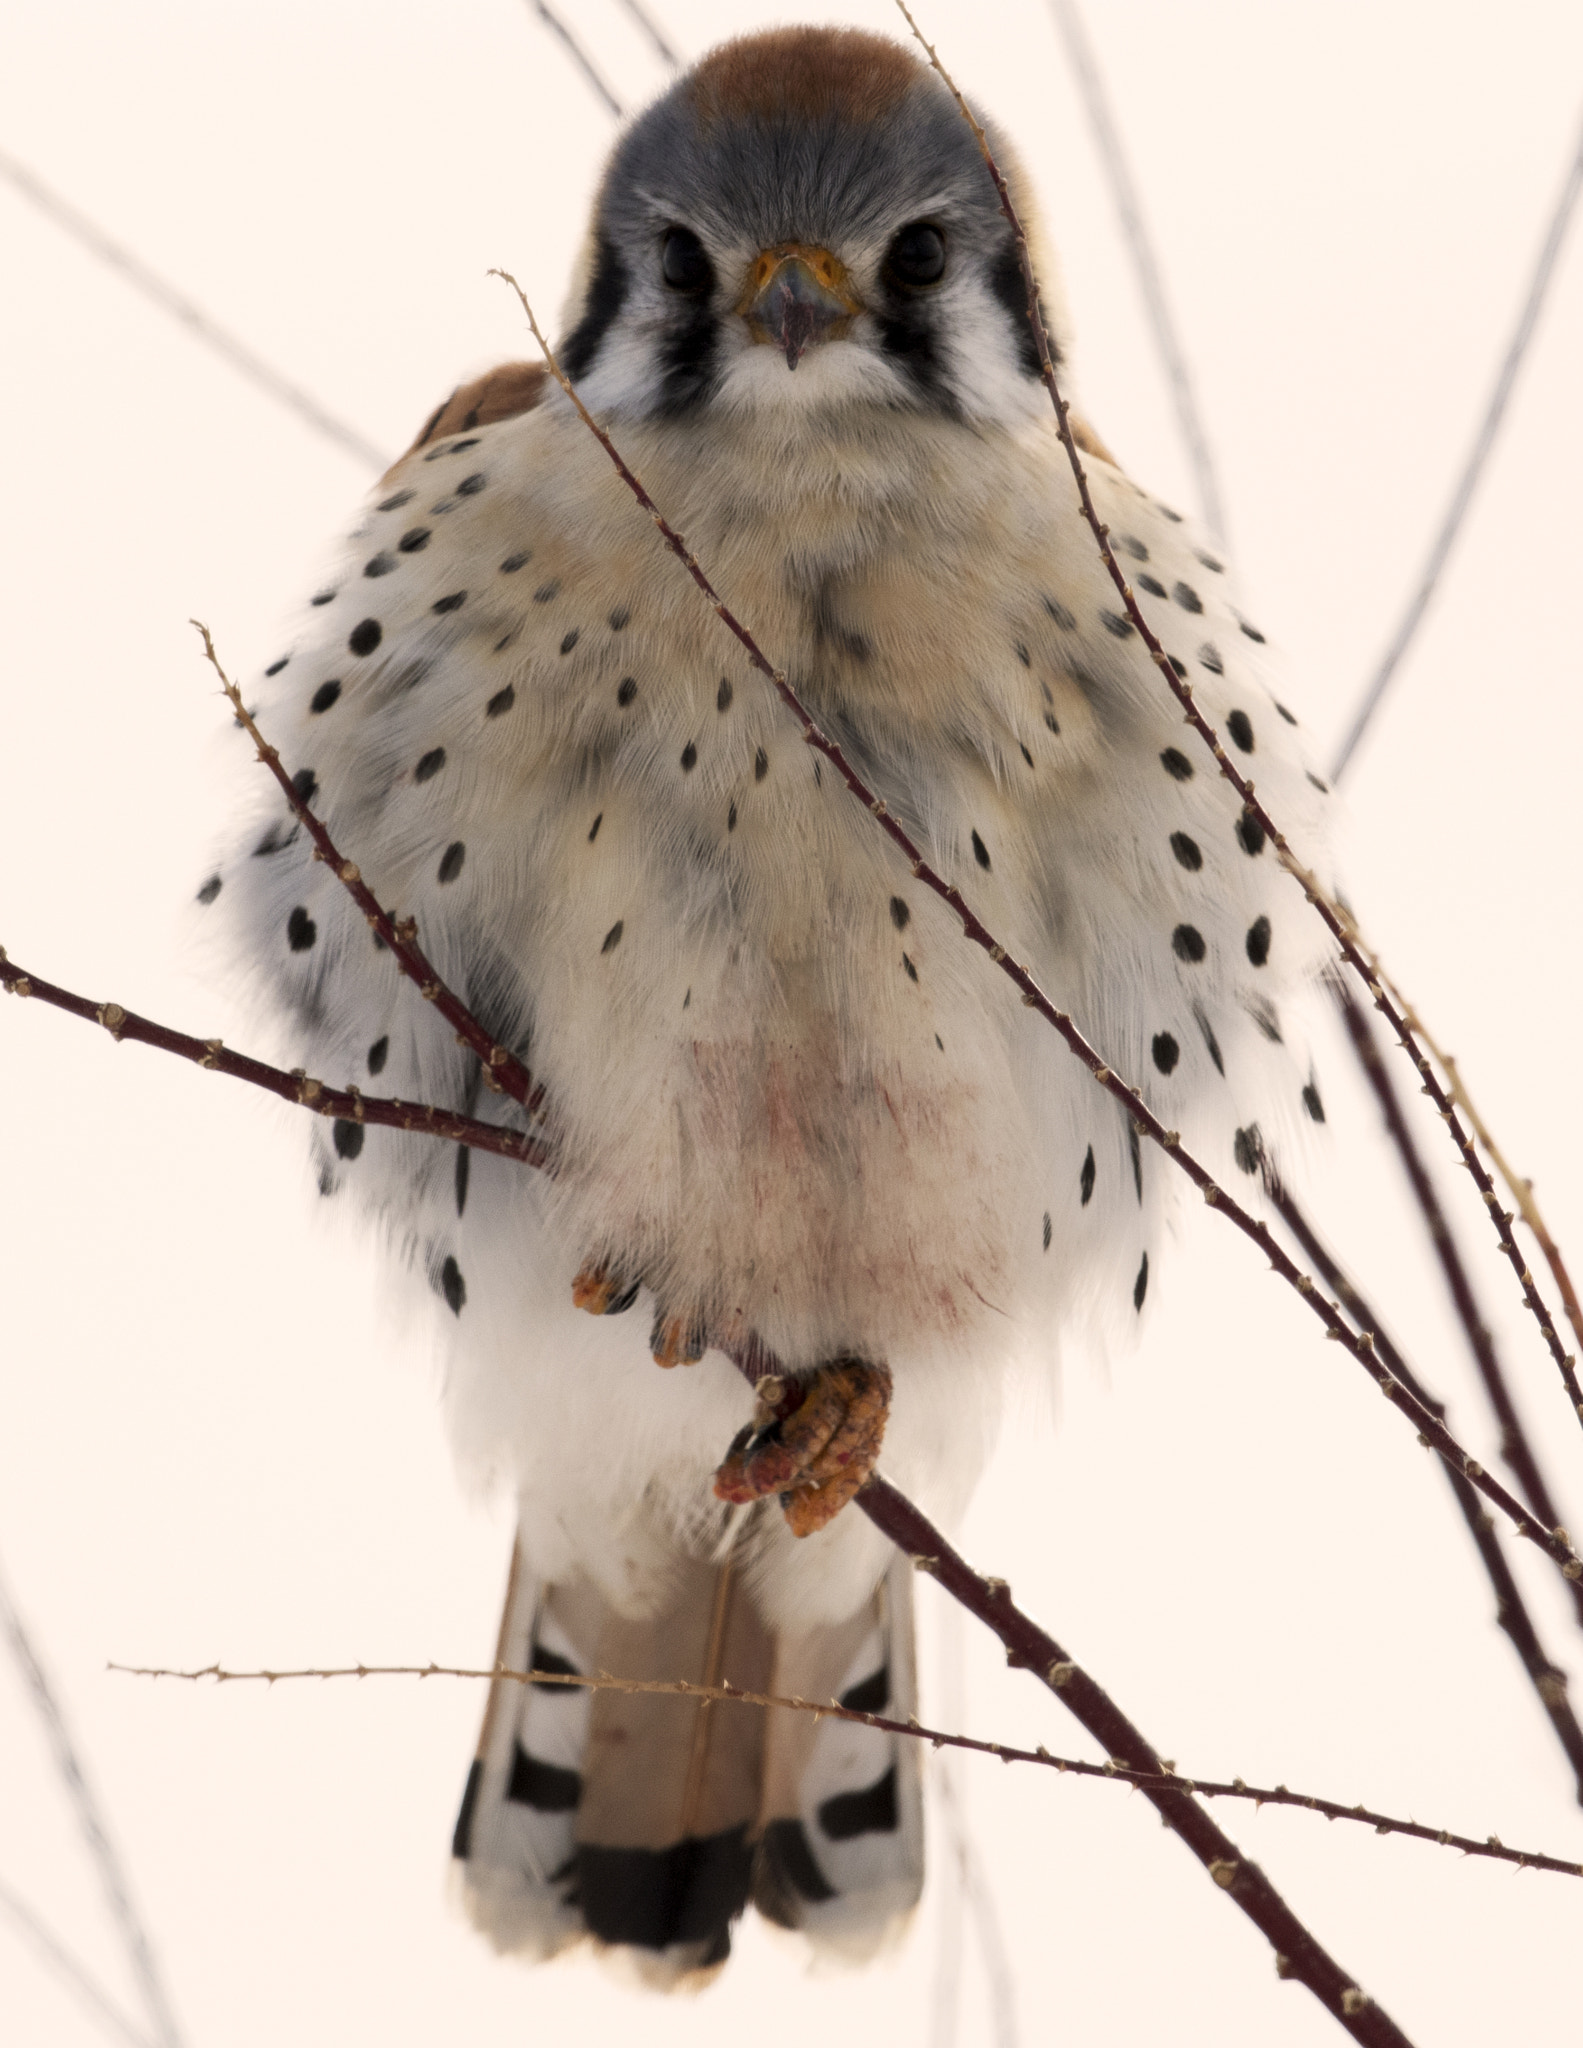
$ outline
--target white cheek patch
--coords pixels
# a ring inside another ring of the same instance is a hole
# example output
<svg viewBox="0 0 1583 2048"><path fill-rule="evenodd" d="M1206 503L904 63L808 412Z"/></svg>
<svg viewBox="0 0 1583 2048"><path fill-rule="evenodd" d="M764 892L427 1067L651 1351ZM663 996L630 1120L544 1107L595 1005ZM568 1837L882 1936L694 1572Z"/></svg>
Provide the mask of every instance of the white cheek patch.
<svg viewBox="0 0 1583 2048"><path fill-rule="evenodd" d="M732 418L806 419L811 412L867 404L886 409L931 410L943 397L974 423L1022 426L1047 403L1038 382L1024 372L1020 334L981 276L969 272L948 283L929 307L936 372L927 384L886 351L874 316L858 316L848 337L811 346L792 371L773 344L752 342L740 320L728 310L717 314L711 364L712 389L702 403ZM665 360L675 308L643 289L606 332L593 366L579 385L585 403L619 417L640 418L662 411L667 403Z"/></svg>
<svg viewBox="0 0 1583 2048"><path fill-rule="evenodd" d="M1006 310L976 279L954 292L947 317L940 322L941 351L947 364L946 382L968 418L981 422L1018 423L1049 407L1042 384L1026 375L1022 365L1020 334L1013 330Z"/></svg>
<svg viewBox="0 0 1583 2048"><path fill-rule="evenodd" d="M592 409L638 417L657 409L662 396L662 370L655 336L618 323L604 338L590 371L578 383L579 394Z"/></svg>

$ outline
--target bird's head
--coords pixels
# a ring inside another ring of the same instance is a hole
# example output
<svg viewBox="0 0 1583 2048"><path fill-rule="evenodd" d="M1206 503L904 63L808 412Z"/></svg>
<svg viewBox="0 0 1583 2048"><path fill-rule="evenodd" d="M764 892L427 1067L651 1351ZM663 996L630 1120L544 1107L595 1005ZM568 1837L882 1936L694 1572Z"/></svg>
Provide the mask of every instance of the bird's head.
<svg viewBox="0 0 1583 2048"><path fill-rule="evenodd" d="M897 43L853 30L788 29L742 38L714 50L630 126L615 147L598 195L579 283L573 293L561 359L591 405L628 417L819 415L855 407L932 412L979 422L1023 420L1045 405L1014 240L972 133L937 74ZM999 136L993 143L1026 220L1027 194ZM1054 310L1047 261L1039 262L1047 321Z"/></svg>

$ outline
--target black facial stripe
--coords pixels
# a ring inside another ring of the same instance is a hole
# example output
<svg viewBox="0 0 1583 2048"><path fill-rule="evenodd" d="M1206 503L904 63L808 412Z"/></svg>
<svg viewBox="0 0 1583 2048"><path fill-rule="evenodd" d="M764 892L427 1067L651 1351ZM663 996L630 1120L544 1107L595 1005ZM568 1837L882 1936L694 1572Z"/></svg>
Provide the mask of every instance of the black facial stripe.
<svg viewBox="0 0 1583 2048"><path fill-rule="evenodd" d="M1020 366L1025 374L1035 377L1041 376L1041 365L1028 313L1027 291L1014 244L1007 239L990 269L989 278L991 289L1011 320ZM1050 344L1052 363L1058 369L1061 364L1061 357L1052 337Z"/></svg>
<svg viewBox="0 0 1583 2048"><path fill-rule="evenodd" d="M960 409L950 388L937 347L933 305L898 293L889 295L888 310L876 317L884 351L933 406L956 415Z"/></svg>
<svg viewBox="0 0 1583 2048"><path fill-rule="evenodd" d="M685 412L708 397L714 385L719 322L710 305L711 293L692 299L678 299L671 310L672 323L661 344L662 388L661 412L671 417Z"/></svg>
<svg viewBox="0 0 1583 2048"><path fill-rule="evenodd" d="M623 308L629 288L629 276L613 241L602 231L598 238L596 259L583 316L560 350L562 366L571 378L580 379L591 366L605 335Z"/></svg>

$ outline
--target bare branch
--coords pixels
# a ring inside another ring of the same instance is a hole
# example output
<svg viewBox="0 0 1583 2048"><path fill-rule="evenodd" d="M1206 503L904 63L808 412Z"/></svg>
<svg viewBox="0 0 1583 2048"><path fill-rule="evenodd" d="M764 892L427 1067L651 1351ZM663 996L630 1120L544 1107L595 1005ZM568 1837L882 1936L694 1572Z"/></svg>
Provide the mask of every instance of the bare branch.
<svg viewBox="0 0 1583 2048"><path fill-rule="evenodd" d="M1459 1120L1454 1105L1421 1050L1402 1011L1386 992L1360 945L1353 920L1298 859L1249 781L1229 758L1215 730L1197 706L1192 686L1177 674L1165 650L1148 625L1108 542L1108 528L1097 518L1083 462L1069 424L1069 409L1057 385L1038 287L1024 231L1004 177L990 149L987 135L902 0L895 2L974 135L1013 235L1026 292L1028 317L1057 425L1078 489L1082 512L1130 621L1190 725L1210 751L1220 773L1242 800L1244 817L1253 821L1274 845L1282 865L1298 880L1352 969L1414 1063L1489 1211L1502 1248L1519 1280L1525 1304L1538 1323L1583 1425L1583 1390L1545 1302L1532 1281L1494 1192L1492 1182Z"/></svg>
<svg viewBox="0 0 1583 2048"><path fill-rule="evenodd" d="M1063 40L1126 241L1154 340L1171 392L1178 425L1194 475L1202 516L1211 534L1223 544L1227 538L1227 522L1220 484L1187 360L1166 293L1162 271L1145 222L1142 204L1077 0L1050 0L1051 11Z"/></svg>
<svg viewBox="0 0 1583 2048"><path fill-rule="evenodd" d="M1456 1059L1442 1049L1409 1000L1382 967L1379 978L1386 983L1414 1029L1446 1075L1453 1099L1464 1114L1478 1142L1490 1157L1546 1259L1575 1337L1583 1343L1583 1310L1560 1249L1550 1233L1533 1192L1533 1182L1515 1173L1471 1099Z"/></svg>
<svg viewBox="0 0 1583 2048"><path fill-rule="evenodd" d="M194 301L177 290L78 209L59 196L18 159L0 149L0 173L19 194L102 263L116 271L137 290L265 394L295 414L307 426L378 473L387 468L390 458L233 336Z"/></svg>
<svg viewBox="0 0 1583 2048"><path fill-rule="evenodd" d="M1559 1523L1559 1513L1514 1400L1492 1334L1485 1321L1449 1221L1406 1118L1387 1065L1372 1035L1365 1012L1346 989L1335 990L1348 1036L1379 1105L1385 1125L1407 1175L1434 1246L1447 1287L1501 1431L1501 1451L1536 1516L1552 1527ZM1574 1580L1570 1589L1577 1618L1583 1624L1583 1585Z"/></svg>
<svg viewBox="0 0 1583 2048"><path fill-rule="evenodd" d="M277 749L268 744L219 660L209 630L201 621L192 620L236 717L254 741L260 760L272 774L296 817L314 842L314 858L329 865L404 974L451 1025L458 1038L481 1059L485 1083L495 1092L507 1092L532 1115L540 1110L544 1092L521 1062L489 1032L442 980L417 943L416 921L395 918L378 903L354 862L346 860L281 763Z"/></svg>
<svg viewBox="0 0 1583 2048"><path fill-rule="evenodd" d="M1016 1607L1005 1581L982 1578L907 1499L877 1474L856 1498L866 1514L915 1564L994 1631L1006 1650L1008 1663L1034 1672L1088 1730L1117 1765L1140 1774L1139 1789L1220 1886L1263 1933L1275 1952L1277 1972L1301 1981L1354 2038L1372 2048L1406 2048L1407 2037L1335 1961L1299 1919L1258 1866L1246 1858L1186 1789L1159 1783L1173 1776L1139 1730L1057 1641Z"/></svg>
<svg viewBox="0 0 1583 2048"><path fill-rule="evenodd" d="M1266 1254L1276 1272L1301 1295L1328 1331L1441 1454L1454 1462L1569 1578L1583 1579L1583 1564L1564 1531L1543 1526L1455 1442L1449 1431L1388 1372L1382 1372L1368 1336L1355 1334L1338 1309L1293 1262L1264 1223L1240 1205L1158 1119L1139 1093L1103 1062L1069 1016L1055 1006L1026 967L1014 959L970 908L957 888L940 876L886 805L852 767L841 748L821 728L781 670L772 666L751 632L725 604L680 534L671 526L602 426L593 418L559 364L519 283L507 272L494 270L517 294L548 368L627 486L718 615L799 722L804 742L830 762L850 790L907 858L912 875L942 899L961 918L964 937L982 949L1018 989L1024 1002L1055 1030L1100 1086L1125 1106L1136 1130L1163 1149L1215 1208Z"/></svg>
<svg viewBox="0 0 1583 2048"><path fill-rule="evenodd" d="M651 42L661 60L674 70L680 68L682 60L666 36L652 12L641 0L621 0L625 10L637 23Z"/></svg>
<svg viewBox="0 0 1583 2048"><path fill-rule="evenodd" d="M623 108L613 91L564 19L544 0L530 0L542 22L560 41L587 82L613 118L622 119Z"/></svg>
<svg viewBox="0 0 1583 2048"><path fill-rule="evenodd" d="M1010 1666L1031 1671L1099 1742L1111 1762L1143 1775L1138 1784L1163 1819L1266 1937L1275 1951L1277 1971L1303 1982L1354 2038L1373 2048L1406 2048L1406 2037L1324 1950L1256 1865L1248 1861L1190 1795L1152 1782L1173 1775L1139 1730L1054 1638L1017 1607L1006 1580L979 1575L916 1506L876 1472L855 1497L855 1504L916 1568L930 1573L948 1595L991 1630L1002 1643ZM753 1338L727 1353L752 1384L770 1375L784 1376L784 1366L760 1340Z"/></svg>
<svg viewBox="0 0 1583 2048"><path fill-rule="evenodd" d="M1509 1635L1574 1772L1579 1803L1583 1805L1583 1735L1569 1700L1567 1675L1548 1656L1501 1546L1491 1517L1483 1510L1473 1486L1449 1464L1442 1467L1475 1542L1495 1595L1497 1624ZM1324 1244L1274 1170L1266 1162L1265 1183L1269 1197L1312 1264L1347 1307L1356 1322L1371 1333L1386 1365L1435 1415L1443 1417L1446 1410L1414 1374L1373 1311Z"/></svg>
<svg viewBox="0 0 1583 2048"><path fill-rule="evenodd" d="M0 986L14 996L36 999L85 1021L99 1024L116 1040L142 1043L266 1090L282 1099L331 1118L418 1132L544 1168L549 1165L548 1151L540 1139L453 1112L397 1099L364 1096L358 1089L336 1090L298 1070L285 1071L227 1049L219 1039L202 1040L171 1030L111 1002L97 1003L35 976L10 961L0 947Z"/></svg>
<svg viewBox="0 0 1583 2048"><path fill-rule="evenodd" d="M5 1581L0 1575L0 1625L48 1739L58 1773L76 1815L153 2028L152 2048L181 2048L182 2037L151 1944L132 1899L130 1887L90 1787L61 1708ZM63 1959L75 1966L75 1962L29 1914L35 1937L44 1936ZM78 1974L104 2009L113 2011L82 1973Z"/></svg>
<svg viewBox="0 0 1583 2048"><path fill-rule="evenodd" d="M1416 587L1388 647L1335 754L1330 769L1332 780L1339 783L1387 692L1419 628L1439 584L1496 442L1516 380L1533 338L1560 252L1583 186L1583 131L1580 127L1575 149L1536 261L1524 302L1480 423Z"/></svg>
<svg viewBox="0 0 1583 2048"><path fill-rule="evenodd" d="M633 1694L681 1695L698 1700L801 1712L860 1724L884 1733L1017 1763L1041 1766L1063 1774L1122 1783L1144 1790L1295 1808L1369 1826L1378 1834L1397 1834L1457 1849L1465 1854L1583 1878L1583 1864L1511 1847L1492 1836L1479 1840L1373 1810L1294 1791L1284 1786L1253 1788L1240 1779L1227 1782L1193 1778L1163 1764L1154 1769L1132 1767L1119 1757L1101 1764L966 1736L829 1702L761 1692L732 1685L561 1672L440 1665L371 1665L235 1670L215 1665L186 1669L128 1666L111 1662L107 1668L124 1675L195 1682L275 1684L294 1681L401 1677L485 1680Z"/></svg>
<svg viewBox="0 0 1583 2048"><path fill-rule="evenodd" d="M72 1988L98 2023L131 2048L152 2048L150 2041L109 1997L79 1958L61 1941L20 1895L0 1878L0 1912L8 1916L45 1963Z"/></svg>

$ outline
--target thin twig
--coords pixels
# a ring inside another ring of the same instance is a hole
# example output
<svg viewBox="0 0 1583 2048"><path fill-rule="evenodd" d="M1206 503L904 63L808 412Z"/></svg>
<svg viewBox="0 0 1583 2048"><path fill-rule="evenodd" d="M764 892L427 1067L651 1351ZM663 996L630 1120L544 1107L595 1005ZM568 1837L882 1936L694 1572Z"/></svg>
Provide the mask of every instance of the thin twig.
<svg viewBox="0 0 1583 2048"><path fill-rule="evenodd" d="M1135 1782L1171 1829L1272 1945L1278 1973L1300 1980L1354 2038L1372 2048L1406 2048L1407 2036L1339 1966L1282 1898L1258 1865L1248 1860L1191 1795L1186 1780L1179 1791L1157 1752L1091 1676L1051 1636L1016 1606L1006 1582L980 1576L907 1498L876 1473L855 1499L871 1521L949 1594L992 1629L1004 1646L1009 1664L1032 1671L1061 1700L1118 1766L1142 1774Z"/></svg>
<svg viewBox="0 0 1583 2048"><path fill-rule="evenodd" d="M1080 1672L1056 1642L1014 1607L1004 1583L979 1579L918 1510L884 1480L873 1476L857 1497L857 1503L874 1524L916 1562L925 1560L951 1595L992 1628L1006 1647L1011 1661L1036 1669L1108 1751L1150 1777L1167 1776L1151 1748L1095 1683ZM1404 2041L1397 2028L1375 2009L1300 1923L1256 1867L1241 1860L1230 1841L1188 1797L1143 1786L1164 1818L1275 1945L1278 1965L1305 1982L1357 2039L1384 2047ZM747 1378L754 1381L779 1368L779 1363L757 1340L750 1340L729 1353ZM0 961L0 976L14 993L27 978ZM80 1014L94 1014L93 1006L75 997L60 1004Z"/></svg>
<svg viewBox="0 0 1583 2048"><path fill-rule="evenodd" d="M24 1937L31 1942L43 1961L77 1993L91 2014L109 2031L132 2048L152 2048L152 2044L101 1988L88 1969L11 1887L0 1878L0 1912L9 1915Z"/></svg>
<svg viewBox="0 0 1583 2048"><path fill-rule="evenodd" d="M1005 179L991 151L985 132L902 0L894 0L973 133L1012 232L1026 293L1028 318L1060 436L1078 488L1082 515L1093 533L1106 570L1121 599L1128 618L1189 723L1210 752L1221 775L1242 799L1245 817L1254 821L1274 845L1281 863L1299 884L1417 1069L1465 1165L1486 1202L1501 1247L1519 1280L1526 1306L1539 1325L1580 1420L1583 1425L1583 1389L1548 1308L1532 1280L1484 1166L1400 1008L1382 986L1358 938L1354 921L1296 856L1249 781L1229 758L1214 728L1198 708L1192 686L1179 676L1145 618L1108 541L1108 530L1095 511L1087 476L1056 379L1037 283L1024 230Z"/></svg>
<svg viewBox="0 0 1583 2048"><path fill-rule="evenodd" d="M1139 1787L1173 1831L1272 1944L1278 1973L1301 1981L1356 2039L1374 2048L1405 2048L1406 2038L1395 2024L1345 1973L1289 1907L1258 1866L1248 1861L1189 1794L1155 1784L1175 1775L1132 1722L1051 1635L1016 1606L1007 1581L978 1574L918 1508L878 1473L873 1473L854 1502L915 1567L932 1575L945 1593L997 1635L1010 1666L1031 1671L1099 1742L1111 1763L1140 1774ZM728 1353L752 1384L769 1375L784 1376L784 1366L755 1337Z"/></svg>
<svg viewBox="0 0 1583 2048"><path fill-rule="evenodd" d="M1167 296L1162 271L1145 222L1141 201L1077 0L1050 0L1051 11L1061 34L1132 261L1150 327L1170 389L1179 429L1193 470L1202 516L1211 534L1223 544L1227 538L1227 522L1218 476L1194 385Z"/></svg>
<svg viewBox="0 0 1583 2048"><path fill-rule="evenodd" d="M1508 1384L1504 1368L1434 1182L1409 1125L1389 1069L1372 1034L1365 1012L1348 990L1333 984L1346 1032L1377 1101L1388 1132L1404 1168L1430 1236L1452 1301L1500 1428L1502 1454L1537 1517L1554 1528L1560 1516ZM1574 1581L1570 1589L1579 1623L1583 1625L1583 1583Z"/></svg>
<svg viewBox="0 0 1583 2048"><path fill-rule="evenodd" d="M1483 1145L1519 1207L1522 1218L1535 1239L1547 1263L1575 1337L1583 1344L1583 1310L1560 1248L1549 1231L1534 1194L1532 1181L1515 1173L1479 1115L1467 1091L1455 1058L1436 1052L1448 1076L1453 1094L1467 1116L1478 1141ZM1434 1041L1425 1033L1425 1042L1435 1051Z"/></svg>
<svg viewBox="0 0 1583 2048"><path fill-rule="evenodd" d="M1339 784L1415 637L1438 586L1486 468L1520 370L1528 353L1570 222L1583 189L1583 130L1580 126L1574 153L1547 229L1519 316L1485 409L1441 525L1398 627L1335 753L1330 770L1331 779Z"/></svg>
<svg viewBox="0 0 1583 2048"><path fill-rule="evenodd" d="M564 19L544 0L529 0L541 20L562 43L589 84L614 118L623 118L622 105Z"/></svg>
<svg viewBox="0 0 1583 2048"><path fill-rule="evenodd" d="M1020 2048L1018 1988L992 1877L976 1844L958 1757L946 1752L933 1776L945 1837L936 1907L928 2048L956 2048L961 2020L961 1983L966 1930L970 1925L975 1933L987 1998L993 2048ZM965 1611L953 1601L942 1601L938 1627L940 1717L955 1726L965 1718Z"/></svg>
<svg viewBox="0 0 1583 2048"><path fill-rule="evenodd" d="M399 967L481 1061L486 1086L515 1098L531 1116L542 1108L543 1091L515 1055L502 1046L444 982L417 943L416 921L392 917L380 904L362 878L359 867L341 855L327 829L297 789L275 749L266 740L218 658L209 630L201 621L192 620L237 719L254 741L260 761L270 770L294 814L315 843L314 859L326 863L346 888Z"/></svg>
<svg viewBox="0 0 1583 2048"><path fill-rule="evenodd" d="M932 1947L928 2048L957 2048L961 2015L961 1996L966 1927L967 1877L971 1847L960 1826L960 1806L952 1795L951 1774L943 1769L935 1773L935 1785L948 1832L941 1855L931 1846L932 1870L938 1864L938 1875L932 1879L935 1932Z"/></svg>
<svg viewBox="0 0 1583 2048"><path fill-rule="evenodd" d="M1150 1780L1169 1777L1139 1732L1051 1637L1014 1607L1004 1582L980 1579L908 1499L876 1474L857 1496L857 1506L916 1563L933 1571L948 1593L999 1635L1012 1661L1036 1670L1110 1753ZM1351 1982L1291 1912L1258 1868L1240 1858L1231 1842L1186 1794L1139 1782L1169 1825L1273 1943L1279 1968L1306 1983L1356 2038L1380 2048L1397 2048L1406 2038ZM754 1339L730 1354L750 1381L779 1369L779 1361ZM99 1017L94 1005L51 988L48 996L77 1015ZM0 979L12 993L22 993L30 979L0 958ZM168 1035L152 1026L146 1042L161 1046ZM199 1040L170 1047L196 1057Z"/></svg>
<svg viewBox="0 0 1583 2048"><path fill-rule="evenodd" d="M1574 1334L1583 1344L1583 1310L1560 1248L1549 1231L1534 1194L1532 1181L1517 1174L1505 1156L1473 1102L1461 1074L1457 1059L1442 1049L1409 1000L1402 995L1400 987L1381 971L1381 979L1387 982L1408 1019L1446 1075L1452 1097L1467 1118L1475 1137L1493 1162L1546 1259Z"/></svg>
<svg viewBox="0 0 1583 2048"><path fill-rule="evenodd" d="M182 2038L151 1944L132 1900L129 1884L106 1828L60 1706L2 1574L0 1578L0 1625L49 1741L58 1774L71 1801L148 2014L157 2048L181 2048Z"/></svg>
<svg viewBox="0 0 1583 2048"><path fill-rule="evenodd" d="M0 984L10 995L35 999L80 1019L101 1025L116 1040L142 1043L266 1090L286 1101L334 1119L411 1131L456 1142L543 1169L550 1163L547 1149L539 1138L436 1107L332 1088L299 1070L285 1071L227 1049L219 1039L198 1039L153 1022L112 1002L98 1003L37 977L9 960L0 947Z"/></svg>
<svg viewBox="0 0 1583 2048"><path fill-rule="evenodd" d="M118 272L131 285L269 397L292 411L302 422L378 473L388 467L391 458L331 413L301 387L290 381L214 320L206 311L155 273L143 261L103 231L97 224L47 186L21 161L0 148L0 175L38 210L104 264Z"/></svg>
<svg viewBox="0 0 1583 2048"><path fill-rule="evenodd" d="M1569 1700L1567 1674L1549 1659L1503 1550L1492 1520L1465 1477L1443 1463L1447 1479L1470 1531L1494 1591L1497 1625L1508 1634L1574 1772L1579 1803L1583 1805L1583 1735ZM1277 1174L1266 1164L1265 1191L1312 1264L1361 1326L1371 1332L1380 1354L1394 1374L1433 1412L1442 1417L1446 1410L1414 1374L1374 1312L1320 1238Z"/></svg>
<svg viewBox="0 0 1583 2048"><path fill-rule="evenodd" d="M1168 1776L1131 1724L1051 1639L1010 1605L1003 1582L980 1580L913 1506L887 1482L874 1478L857 1497L857 1503L880 1530L915 1559L933 1559L948 1592L996 1632L1019 1663L1033 1662L1083 1723L1113 1752L1142 1759L1133 1768L1148 1777ZM1353 2026L1359 2015L1374 2011L1284 1905L1257 1867L1243 1863L1226 1837L1188 1799L1144 1786L1164 1817L1275 1944L1279 1964L1291 1957L1290 1971L1312 1987L1361 2040L1385 2044L1403 2039L1393 2027ZM274 1089L275 1079L291 1084L299 1079L268 1068L255 1074L215 1045L191 1039L169 1044L177 1035L124 1016L119 1024L106 1005L103 1020L93 1004L33 980L0 958L0 981L14 993L38 993L71 1013L101 1021L124 1036L135 1023L145 1041L216 1066L226 1057L228 1070L300 1102L304 1098L292 1088ZM778 1369L778 1360L753 1341L732 1354L750 1380ZM480 1127L479 1144L499 1136L488 1127Z"/></svg>
<svg viewBox="0 0 1583 2048"><path fill-rule="evenodd" d="M749 629L728 608L678 532L669 523L603 427L594 419L560 366L519 283L507 272L495 270L516 292L548 368L629 489L718 616L799 722L804 742L830 762L850 790L902 852L914 877L941 898L961 919L964 938L981 948L1017 987L1026 1006L1036 1011L1059 1035L1100 1086L1124 1105L1136 1128L1175 1161L1209 1203L1264 1252L1279 1275L1302 1296L1328 1332L1369 1375L1381 1391L1436 1448L1459 1468L1572 1578L1583 1579L1583 1564L1564 1532L1544 1527L1462 1449L1447 1429L1390 1374L1381 1370L1368 1336L1354 1333L1338 1309L1292 1261L1267 1227L1229 1194L1151 1111L1140 1094L1106 1064L1067 1014L1056 1007L1026 966L1014 959L970 908L958 889L932 867L900 822L851 765L840 746L823 731L781 670L772 666Z"/></svg>
<svg viewBox="0 0 1583 2048"><path fill-rule="evenodd" d="M1254 1787L1239 1779L1228 1782L1191 1777L1159 1762L1152 1768L1134 1767L1118 1756L1101 1764L962 1735L829 1702L740 1688L727 1681L711 1683L519 1669L507 1666L457 1667L437 1663L235 1670L215 1664L196 1668L140 1667L111 1662L106 1668L124 1675L195 1682L275 1684L294 1681L406 1677L496 1681L630 1694L678 1695L702 1701L795 1711L859 1724L893 1736L929 1742L930 1746L992 1756L1006 1764L1029 1764L1088 1779L1117 1781L1143 1790L1295 1808L1372 1827L1377 1834L1397 1834L1457 1849L1465 1854L1583 1878L1583 1863L1509 1847L1493 1836L1479 1840L1366 1808L1291 1790L1285 1786ZM1054 1683L1070 1688L1072 1677Z"/></svg>
<svg viewBox="0 0 1583 2048"><path fill-rule="evenodd" d="M652 43L660 59L672 69L680 69L682 60L664 33L650 9L639 0L621 0L625 10L637 23Z"/></svg>
<svg viewBox="0 0 1583 2048"><path fill-rule="evenodd" d="M949 1831L948 1864L956 1879L957 1894L942 1902L945 1938L938 1945L932 1999L930 2048L954 2048L961 2006L960 1989L963 1921L969 1918L976 1934L988 1997L993 2048L1019 2048L1015 1979L991 1881L971 1833L961 1794L953 1774L942 1770L935 1781Z"/></svg>

